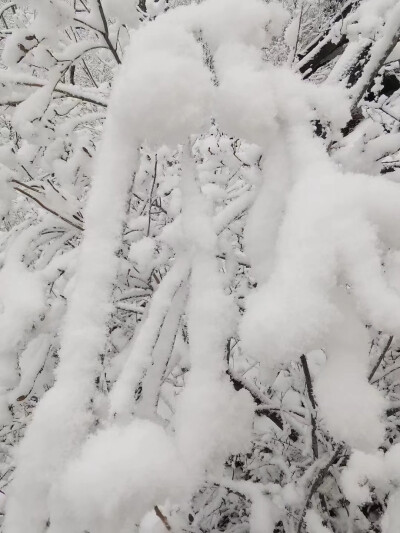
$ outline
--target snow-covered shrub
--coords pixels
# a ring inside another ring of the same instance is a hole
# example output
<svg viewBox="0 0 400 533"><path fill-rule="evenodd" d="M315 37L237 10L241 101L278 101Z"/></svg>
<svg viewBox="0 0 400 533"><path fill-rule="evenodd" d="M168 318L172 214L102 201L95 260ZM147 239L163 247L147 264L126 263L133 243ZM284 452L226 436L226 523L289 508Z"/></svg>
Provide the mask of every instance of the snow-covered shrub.
<svg viewBox="0 0 400 533"><path fill-rule="evenodd" d="M398 128L399 85L386 80L399 70L396 48L400 35L400 7L395 0L348 1L339 7L328 1L205 0L201 2L67 0L0 2L2 44L0 158L0 350L1 494L5 494L3 533L116 533L162 531L282 533L396 530L398 516L398 386L397 339L400 334L400 193L396 163L400 147Z"/></svg>

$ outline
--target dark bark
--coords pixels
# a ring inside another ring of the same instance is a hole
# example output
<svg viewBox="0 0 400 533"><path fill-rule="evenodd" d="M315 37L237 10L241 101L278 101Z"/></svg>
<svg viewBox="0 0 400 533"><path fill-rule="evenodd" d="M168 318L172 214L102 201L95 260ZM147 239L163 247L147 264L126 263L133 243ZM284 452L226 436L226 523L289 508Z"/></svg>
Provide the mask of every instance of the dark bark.
<svg viewBox="0 0 400 533"><path fill-rule="evenodd" d="M348 43L347 36L343 34L338 42L335 35L332 31L332 27L339 22L344 20L358 5L361 0L351 0L345 4L331 20L327 28L315 39L310 43L304 51L298 54L299 61L309 57L299 69L305 79L309 77L320 68L342 53ZM326 38L326 42L319 48L319 47Z"/></svg>

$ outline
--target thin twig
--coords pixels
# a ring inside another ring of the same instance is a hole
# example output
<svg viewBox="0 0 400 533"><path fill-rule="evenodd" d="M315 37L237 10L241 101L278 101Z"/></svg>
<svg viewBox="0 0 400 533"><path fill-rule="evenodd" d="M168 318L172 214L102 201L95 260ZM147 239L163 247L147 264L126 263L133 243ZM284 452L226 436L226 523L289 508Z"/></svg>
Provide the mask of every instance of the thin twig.
<svg viewBox="0 0 400 533"><path fill-rule="evenodd" d="M40 186L35 186L35 187L27 185L27 184L22 182L14 178L10 180L11 183L15 183L19 186L21 186L33 191L33 192L37 193L41 192L37 190ZM43 187L40 187L40 188L44 189L43 188Z"/></svg>
<svg viewBox="0 0 400 533"><path fill-rule="evenodd" d="M0 15L2 18L5 12L5 11L16 6L16 3L12 2L10 2L4 5L0 8Z"/></svg>
<svg viewBox="0 0 400 533"><path fill-rule="evenodd" d="M71 221L55 211L44 204L34 196L27 192L17 187L13 189L19 192L28 197L34 201L41 207L75 228L81 231L83 231L83 227L80 226Z"/></svg>
<svg viewBox="0 0 400 533"><path fill-rule="evenodd" d="M297 56L298 46L300 37L300 33L302 22L303 12L304 6L302 3L299 17L299 21L297 35L296 40L295 47L292 60L292 64Z"/></svg>
<svg viewBox="0 0 400 533"><path fill-rule="evenodd" d="M252 387L250 384L246 383L246 380L241 377L234 372L231 368L228 368L227 372L234 387L237 391L242 389L246 389L251 395L256 405L262 405L266 403L261 391L256 391L256 387ZM256 414L259 416L263 415L268 417L281 431L284 427L282 419L279 415L272 410L268 408L263 408L256 411ZM293 441L297 441L298 437L297 433L293 429L288 437Z"/></svg>
<svg viewBox="0 0 400 533"><path fill-rule="evenodd" d="M381 354L371 372L368 378L369 381L371 381L377 370L382 362L388 351L392 343L393 339L393 335L389 337L388 341L383 350Z"/></svg>
<svg viewBox="0 0 400 533"><path fill-rule="evenodd" d="M302 528L304 521L305 516L307 511L311 504L312 499L314 495L322 484L329 472L329 470L337 460L343 451L344 449L344 445L339 445L339 446L332 456L328 463L324 467L320 469L310 489L310 491L307 497L306 502L301 514L297 530L297 533L301 533Z"/></svg>
<svg viewBox="0 0 400 533"><path fill-rule="evenodd" d="M312 447L314 459L318 459L318 441L316 431L316 418L314 413L316 409L316 405L311 377L306 356L303 354L300 358L302 365L305 377L307 391L308 395L313 411L310 416L311 420L311 425Z"/></svg>
<svg viewBox="0 0 400 533"><path fill-rule="evenodd" d="M101 32L109 48L115 59L118 64L121 64L121 60L116 50L112 44L109 35L109 30L106 17L104 11L101 0L97 0L98 7L101 18L103 23L104 30L105 31Z"/></svg>
<svg viewBox="0 0 400 533"><path fill-rule="evenodd" d="M157 505L154 508L155 513L157 516L161 521L167 530L168 531L172 531L172 529L169 523L167 518L161 511Z"/></svg>
<svg viewBox="0 0 400 533"><path fill-rule="evenodd" d="M157 153L155 156L155 160L154 173L152 185L150 193L149 205L148 222L147 232L147 236L149 236L150 232L151 219L151 215L152 203L153 203L152 199L155 185L157 177L157 165L158 167Z"/></svg>

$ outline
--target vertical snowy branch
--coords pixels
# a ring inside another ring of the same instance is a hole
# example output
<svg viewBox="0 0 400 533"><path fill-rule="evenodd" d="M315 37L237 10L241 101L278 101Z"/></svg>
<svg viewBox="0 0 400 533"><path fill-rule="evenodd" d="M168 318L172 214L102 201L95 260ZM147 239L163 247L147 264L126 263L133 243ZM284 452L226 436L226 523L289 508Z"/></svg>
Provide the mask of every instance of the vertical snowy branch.
<svg viewBox="0 0 400 533"><path fill-rule="evenodd" d="M190 372L183 392L180 397L176 417L176 431L178 446L187 464L191 465L195 480L199 482L206 469L214 468L221 469L223 460L230 454L238 453L248 444L251 430L254 405L248 391L235 391L227 375L227 362L225 356L226 341L233 334L235 323L234 304L224 290L223 278L218 268L217 251L217 238L207 204L199 189L196 179L196 170L188 144L183 153L181 186L183 201L183 226L192 261L190 281L190 290L187 313L190 359Z"/></svg>
<svg viewBox="0 0 400 533"><path fill-rule="evenodd" d="M69 303L62 334L60 359L55 386L47 393L36 410L33 422L30 426L18 452L19 462L8 504L5 530L10 533L20 533L28 530L33 533L41 533L45 528L49 514L48 499L51 486L64 467L67 459L74 455L94 422L89 404L95 393L95 380L100 370L100 355L105 349L107 329L107 319L112 309L110 302L112 286L117 270L117 258L115 254L120 243L127 193L137 161L138 146L131 142L120 125L118 91L116 97L110 104L109 115L85 213L85 229L73 291Z"/></svg>

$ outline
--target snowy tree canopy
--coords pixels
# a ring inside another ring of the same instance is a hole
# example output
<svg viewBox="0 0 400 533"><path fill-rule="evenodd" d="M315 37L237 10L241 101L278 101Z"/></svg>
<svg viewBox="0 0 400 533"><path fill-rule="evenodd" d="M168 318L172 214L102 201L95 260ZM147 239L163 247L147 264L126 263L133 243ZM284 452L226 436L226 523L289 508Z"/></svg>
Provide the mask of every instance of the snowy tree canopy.
<svg viewBox="0 0 400 533"><path fill-rule="evenodd" d="M400 363L400 15L399 0L16 0L0 0L0 435L0 528L3 533L219 533L396 533L400 528Z"/></svg>

